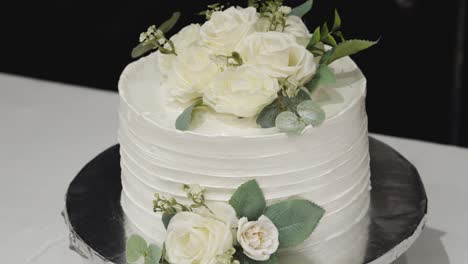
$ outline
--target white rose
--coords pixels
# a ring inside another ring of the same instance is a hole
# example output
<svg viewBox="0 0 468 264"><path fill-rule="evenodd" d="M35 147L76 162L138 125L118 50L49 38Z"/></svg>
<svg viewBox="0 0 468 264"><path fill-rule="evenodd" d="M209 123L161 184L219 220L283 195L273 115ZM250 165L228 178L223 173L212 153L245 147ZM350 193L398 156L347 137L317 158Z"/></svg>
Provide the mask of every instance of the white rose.
<svg viewBox="0 0 468 264"><path fill-rule="evenodd" d="M211 107L218 113L224 113L233 114L240 117L252 117L259 113L263 108L269 104L275 99L280 88L277 80L272 78L252 65L241 65L243 66L229 68L219 74L209 85L204 94L204 102Z"/></svg>
<svg viewBox="0 0 468 264"><path fill-rule="evenodd" d="M233 247L233 238L230 227L223 222L211 217L207 217L191 212L182 212L175 215L170 222L167 230L167 234L165 242L166 250L166 259L169 263L178 264L190 264L194 263L213 264L217 263L216 257Z"/></svg>
<svg viewBox="0 0 468 264"><path fill-rule="evenodd" d="M247 8L231 7L224 11L214 12L211 17L201 28L200 32L203 43L219 55L230 55L232 51L234 51L241 40L246 36L253 32L254 32L254 26L258 18L258 16L255 8L251 7Z"/></svg>
<svg viewBox="0 0 468 264"><path fill-rule="evenodd" d="M170 39L173 43L175 47L176 52L178 53L182 51L191 45L198 42L200 39L200 24L192 24L185 27L180 31L176 34L171 37ZM167 74L170 69L172 68L172 64L176 57L174 54L163 54L158 52L159 61L159 65L160 69L163 74ZM169 44L166 44L165 47L170 48Z"/></svg>
<svg viewBox="0 0 468 264"><path fill-rule="evenodd" d="M310 40L312 36L307 27L301 18L297 16L288 16L286 20L286 26L284 29L280 24L276 29L277 32L281 32L292 35L295 39L297 43L305 47L306 47ZM266 32L270 31L270 25L271 23L269 19L265 18L260 18L257 22L255 26L256 31L261 32Z"/></svg>
<svg viewBox="0 0 468 264"><path fill-rule="evenodd" d="M194 99L202 96L203 89L210 83L219 71L218 67L210 58L210 52L208 48L196 45L194 45L179 51L178 56L174 56L175 58L172 64L172 68L167 74L168 87L171 89L171 93L178 102L182 103L186 103Z"/></svg>
<svg viewBox="0 0 468 264"><path fill-rule="evenodd" d="M290 34L296 38L297 43L305 47L307 46L311 38L312 34L311 34L301 18L297 16L288 16L287 20L286 21L286 26L283 32L289 34Z"/></svg>
<svg viewBox="0 0 468 264"><path fill-rule="evenodd" d="M232 229L237 228L238 220L236 212L234 208L230 204L221 202L212 202L208 201L205 203L209 209L203 207L197 208L194 212L205 217L210 217L218 220L223 222Z"/></svg>
<svg viewBox="0 0 468 264"><path fill-rule="evenodd" d="M262 68L266 73L275 78L285 78L289 77L301 84L309 80L316 71L316 63L312 54L304 47L296 43L295 39L292 35L273 31L267 32L255 32L245 39L239 49L240 54L245 63L255 65Z"/></svg>
<svg viewBox="0 0 468 264"><path fill-rule="evenodd" d="M263 215L256 221L249 222L246 217L240 219L238 226L237 237L238 243L242 246L244 254L253 260L262 261L268 260L272 254L276 252L279 246L279 234L278 230L271 220Z"/></svg>

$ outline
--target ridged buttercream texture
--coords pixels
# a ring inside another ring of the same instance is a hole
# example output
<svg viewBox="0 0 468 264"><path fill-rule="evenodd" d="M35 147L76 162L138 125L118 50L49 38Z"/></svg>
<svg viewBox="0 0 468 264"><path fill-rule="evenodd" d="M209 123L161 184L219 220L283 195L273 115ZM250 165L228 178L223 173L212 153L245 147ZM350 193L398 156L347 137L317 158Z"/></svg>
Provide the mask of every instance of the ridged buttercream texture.
<svg viewBox="0 0 468 264"><path fill-rule="evenodd" d="M253 119L240 119L206 110L197 113L193 129L188 132L177 131L173 126L176 117L184 107L171 102L169 94L158 69L157 55L150 55L129 65L122 74L119 86L121 98L119 140L121 147L121 160L123 191L122 204L129 221L137 230L161 243L165 237L165 230L160 215L152 212L153 193L174 197L180 200L186 199L181 184L199 184L207 189L207 200L227 201L238 186L251 179L256 179L260 184L269 203L294 197L300 197L314 202L326 209L326 214L310 238L298 247L280 251L281 262L343 264L362 263L367 235L367 213L370 201L370 177L367 122L365 107L366 80L356 66L348 57L331 64L338 78L336 85L323 87L314 94L314 99L322 105L327 115L326 121L320 127L309 127L300 135L286 135L274 129L259 129Z"/></svg>

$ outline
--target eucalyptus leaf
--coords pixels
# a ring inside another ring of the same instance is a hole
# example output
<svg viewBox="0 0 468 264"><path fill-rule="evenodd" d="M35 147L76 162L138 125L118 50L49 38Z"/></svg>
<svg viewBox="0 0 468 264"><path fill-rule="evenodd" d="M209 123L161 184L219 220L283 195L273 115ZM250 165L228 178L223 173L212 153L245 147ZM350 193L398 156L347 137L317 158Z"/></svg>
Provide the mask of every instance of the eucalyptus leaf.
<svg viewBox="0 0 468 264"><path fill-rule="evenodd" d="M241 264L276 264L279 262L275 254L271 255L269 259L265 261L259 261L251 259L249 257L242 253L243 254L239 254L238 259L240 263Z"/></svg>
<svg viewBox="0 0 468 264"><path fill-rule="evenodd" d="M167 229L167 226L168 228L170 222L175 215L176 214L171 214L163 213L162 217L162 221L166 229Z"/></svg>
<svg viewBox="0 0 468 264"><path fill-rule="evenodd" d="M305 125L303 121L299 119L297 115L294 113L290 111L284 111L278 115L275 121L275 124L278 129L283 132L290 133L298 133L302 132L305 127Z"/></svg>
<svg viewBox="0 0 468 264"><path fill-rule="evenodd" d="M310 93L314 92L317 87L321 85L326 85L336 83L336 77L332 70L331 71L330 67L325 64L320 64L314 76L311 81L308 82L305 86L308 90Z"/></svg>
<svg viewBox="0 0 468 264"><path fill-rule="evenodd" d="M266 201L263 193L261 189L256 180L251 180L241 185L234 193L229 201L229 203L235 210L239 218L243 217L247 217L249 221L254 221L258 219L263 213L265 209L266 205Z"/></svg>
<svg viewBox="0 0 468 264"><path fill-rule="evenodd" d="M301 89L300 89L295 97L284 97L284 100L287 107L291 112L295 112L298 105L302 102L308 100L312 99L311 98L310 94L308 92Z"/></svg>
<svg viewBox="0 0 468 264"><path fill-rule="evenodd" d="M322 56L319 63L320 65L325 64L326 64L326 63L329 59L333 53L335 51L332 49L330 49L326 51Z"/></svg>
<svg viewBox="0 0 468 264"><path fill-rule="evenodd" d="M317 226L326 211L319 206L309 201L296 199L298 200L289 200L267 207L264 215L268 217L275 225L278 229L279 235L280 248L294 247L302 243L310 236Z"/></svg>
<svg viewBox="0 0 468 264"><path fill-rule="evenodd" d="M158 28L160 30L164 33L166 33L170 31L175 25L178 21L181 15L181 13L180 12L176 12L172 14L171 18L161 24Z"/></svg>
<svg viewBox="0 0 468 264"><path fill-rule="evenodd" d="M337 10L335 8L335 14L334 21L332 29L333 32L339 30L341 27L342 21L340 16Z"/></svg>
<svg viewBox="0 0 468 264"><path fill-rule="evenodd" d="M144 264L159 264L162 254L162 250L156 245L152 244L147 248L146 254L144 258Z"/></svg>
<svg viewBox="0 0 468 264"><path fill-rule="evenodd" d="M325 64L321 64L319 67L318 72L319 76L320 74L319 85L325 85L332 84L336 83L336 77L334 73L330 67Z"/></svg>
<svg viewBox="0 0 468 264"><path fill-rule="evenodd" d="M281 112L278 99L275 99L271 104L267 106L261 111L257 117L256 122L260 127L265 128L270 128L275 126L275 120L279 113Z"/></svg>
<svg viewBox="0 0 468 264"><path fill-rule="evenodd" d="M136 58L140 57L155 48L154 47L154 46L150 44L146 44L146 46L144 43L140 43L132 50L131 55L132 58Z"/></svg>
<svg viewBox="0 0 468 264"><path fill-rule="evenodd" d="M300 5L292 9L290 15L299 16L297 17L302 17L305 15L312 9L314 0L307 0L307 1Z"/></svg>
<svg viewBox="0 0 468 264"><path fill-rule="evenodd" d="M126 254L127 262L131 263L137 261L137 260L145 255L147 248L147 244L145 240L139 236L137 235L132 235L127 241L126 250Z"/></svg>
<svg viewBox="0 0 468 264"><path fill-rule="evenodd" d="M199 98L191 105L182 112L176 120L176 121L175 125L176 129L183 131L189 130L192 119L193 112L195 108L202 105L204 101L200 98Z"/></svg>
<svg viewBox="0 0 468 264"><path fill-rule="evenodd" d="M324 110L316 103L311 100L307 100L300 103L297 107L297 112L305 124L309 125L318 126L324 122L326 116Z"/></svg>
<svg viewBox="0 0 468 264"><path fill-rule="evenodd" d="M333 48L333 51L331 55L326 62L326 64L330 64L334 61L344 57L352 55L369 48L373 46L379 42L377 41L371 41L354 39L352 40L347 40L343 42L342 42L337 46Z"/></svg>

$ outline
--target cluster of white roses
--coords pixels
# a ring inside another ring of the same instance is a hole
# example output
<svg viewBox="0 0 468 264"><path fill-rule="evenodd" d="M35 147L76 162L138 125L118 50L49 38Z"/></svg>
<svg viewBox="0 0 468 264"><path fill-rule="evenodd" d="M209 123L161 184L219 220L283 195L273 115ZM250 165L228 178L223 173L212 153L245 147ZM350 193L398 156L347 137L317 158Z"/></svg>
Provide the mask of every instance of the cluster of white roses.
<svg viewBox="0 0 468 264"><path fill-rule="evenodd" d="M279 246L279 234L277 229L270 219L265 216L261 216L257 221L249 221L245 216L239 220L233 207L226 203L207 202L207 206L209 209L202 207L192 212L181 212L176 214L171 220L167 229L167 235L165 243L166 253L166 260L170 263L196 263L211 264L240 263L232 258L234 245L241 246L244 254L253 260L262 261L268 260L272 254L276 252Z"/></svg>
<svg viewBox="0 0 468 264"><path fill-rule="evenodd" d="M317 69L313 54L305 48L312 36L300 17L289 15L285 27L277 27L274 31L270 31L270 20L261 17L255 8L231 7L225 10L213 12L210 19L202 25L194 24L187 26L171 38L177 54L163 54L158 52L160 66L162 73L166 76L165 80L175 99L182 104L186 104L197 98L203 98L203 102L217 112L231 114L241 117L251 117L256 115L266 106L276 99L285 79L299 87L311 79ZM239 54L242 61L241 65L233 65L229 63L233 52ZM283 7L284 12L290 12L290 8ZM218 58L226 58L225 61Z"/></svg>

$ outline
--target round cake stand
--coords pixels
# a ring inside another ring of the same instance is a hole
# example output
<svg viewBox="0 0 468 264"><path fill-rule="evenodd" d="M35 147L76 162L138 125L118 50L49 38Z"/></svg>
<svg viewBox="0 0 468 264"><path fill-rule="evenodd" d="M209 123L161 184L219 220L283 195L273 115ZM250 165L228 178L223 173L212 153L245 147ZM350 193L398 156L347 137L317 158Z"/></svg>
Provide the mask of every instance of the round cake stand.
<svg viewBox="0 0 468 264"><path fill-rule="evenodd" d="M387 145L370 137L371 171L372 184L369 235L366 252L365 263L372 264L390 264L406 251L414 242L420 234L425 224L427 209L427 197L422 181L415 167L396 151ZM115 145L100 154L86 165L71 183L66 196L66 209L62 212L70 231L70 248L78 253L85 259L85 263L113 263L118 264L125 263L126 226L124 214L120 205L121 186L119 145Z"/></svg>

